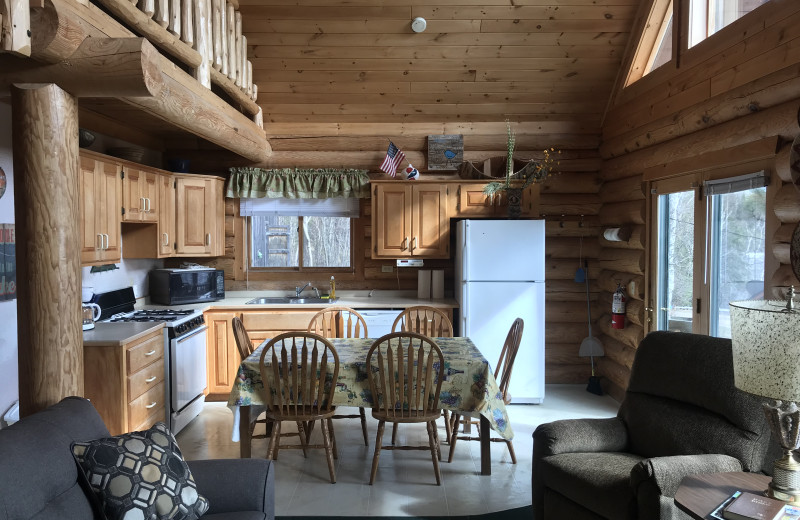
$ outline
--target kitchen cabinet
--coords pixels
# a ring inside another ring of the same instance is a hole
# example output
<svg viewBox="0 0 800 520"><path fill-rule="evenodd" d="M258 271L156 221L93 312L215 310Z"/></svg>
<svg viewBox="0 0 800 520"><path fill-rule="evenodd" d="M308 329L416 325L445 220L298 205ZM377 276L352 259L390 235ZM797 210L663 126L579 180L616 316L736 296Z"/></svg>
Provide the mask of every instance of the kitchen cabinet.
<svg viewBox="0 0 800 520"><path fill-rule="evenodd" d="M447 202L449 191L448 184L436 182L427 183L421 182L380 181L373 182L372 213L372 225L373 241L372 258L449 258L449 219Z"/></svg>
<svg viewBox="0 0 800 520"><path fill-rule="evenodd" d="M508 213L508 199L505 191L491 196L484 194L483 190L488 183L479 181L477 182L459 182L455 195L455 209L454 216L474 218L487 217L506 217ZM520 216L529 217L538 215L538 200L539 186L532 185L522 191L522 200L520 206L521 211Z"/></svg>
<svg viewBox="0 0 800 520"><path fill-rule="evenodd" d="M158 206L157 222L144 225L129 223L123 223L122 230L122 239L124 243L123 258L163 258L173 256L176 245L175 228L176 209L175 204L175 189L176 181L171 174L156 172L155 176Z"/></svg>
<svg viewBox="0 0 800 520"><path fill-rule="evenodd" d="M207 358L208 374L207 401L227 401L240 364L241 359L232 329L232 319L236 316L240 317L253 345L257 347L266 339L274 337L283 332L296 331L306 331L311 319L321 307L310 309L304 307L302 310L282 309L236 312L213 310L203 313L207 326Z"/></svg>
<svg viewBox="0 0 800 520"><path fill-rule="evenodd" d="M150 223L157 222L159 217L158 174L153 171L124 164L122 171L123 187L122 187L124 211L122 217L122 222L145 222Z"/></svg>
<svg viewBox="0 0 800 520"><path fill-rule="evenodd" d="M208 328L206 332L207 336L207 392L206 401L227 401L241 361L232 326L232 319L242 313L224 311L208 311L204 313L204 318Z"/></svg>
<svg viewBox="0 0 800 520"><path fill-rule="evenodd" d="M176 175L176 256L224 256L224 203L222 195L223 189L223 179L217 177L198 175Z"/></svg>
<svg viewBox="0 0 800 520"><path fill-rule="evenodd" d="M121 165L112 161L107 161L96 155L82 150L80 157L81 236L81 265L97 265L121 262L121 228L122 194Z"/></svg>
<svg viewBox="0 0 800 520"><path fill-rule="evenodd" d="M164 329L161 325L128 340L84 344L84 391L100 414L112 435L146 429L165 418L165 400Z"/></svg>

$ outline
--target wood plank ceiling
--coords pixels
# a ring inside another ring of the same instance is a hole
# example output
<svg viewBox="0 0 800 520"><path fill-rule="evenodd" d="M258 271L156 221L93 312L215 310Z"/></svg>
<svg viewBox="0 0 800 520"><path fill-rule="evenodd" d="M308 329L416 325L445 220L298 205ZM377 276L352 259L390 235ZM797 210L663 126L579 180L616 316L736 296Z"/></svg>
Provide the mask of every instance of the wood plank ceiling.
<svg viewBox="0 0 800 520"><path fill-rule="evenodd" d="M268 136L275 153L270 166L377 166L390 138L423 168L427 135L455 133L464 134L465 158L478 161L505 149L505 119L512 120L519 151L555 146L567 150L597 150L602 118L616 78L640 0L398 0L392 3L361 0L241 0L243 24ZM426 31L413 33L411 23L416 16L427 19Z"/></svg>

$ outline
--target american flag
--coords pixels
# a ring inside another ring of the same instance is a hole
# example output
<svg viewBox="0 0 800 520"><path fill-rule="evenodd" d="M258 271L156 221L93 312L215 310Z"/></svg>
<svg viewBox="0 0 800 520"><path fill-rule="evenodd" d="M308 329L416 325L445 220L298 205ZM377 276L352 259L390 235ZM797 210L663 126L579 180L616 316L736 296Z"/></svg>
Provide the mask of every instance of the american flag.
<svg viewBox="0 0 800 520"><path fill-rule="evenodd" d="M405 158L405 154L395 145L390 140L390 142L386 156L380 166L380 170L394 177L396 173L397 168L401 161Z"/></svg>

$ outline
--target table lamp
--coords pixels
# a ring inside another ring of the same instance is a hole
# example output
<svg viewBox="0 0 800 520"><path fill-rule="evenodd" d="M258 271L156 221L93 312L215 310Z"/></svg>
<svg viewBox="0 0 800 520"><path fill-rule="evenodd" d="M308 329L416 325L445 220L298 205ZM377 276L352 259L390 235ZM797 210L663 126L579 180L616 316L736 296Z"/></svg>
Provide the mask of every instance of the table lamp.
<svg viewBox="0 0 800 520"><path fill-rule="evenodd" d="M769 496L783 501L796 503L800 502L800 462L792 452L800 447L800 412L796 403L800 398L800 313L794 309L793 301L794 289L789 292L788 302L766 300L730 302L731 316L731 335L733 351L734 383L737 388L755 395L775 399L775 404L764 403L764 411L772 432L784 451L784 456L775 461L772 479L765 493Z"/></svg>

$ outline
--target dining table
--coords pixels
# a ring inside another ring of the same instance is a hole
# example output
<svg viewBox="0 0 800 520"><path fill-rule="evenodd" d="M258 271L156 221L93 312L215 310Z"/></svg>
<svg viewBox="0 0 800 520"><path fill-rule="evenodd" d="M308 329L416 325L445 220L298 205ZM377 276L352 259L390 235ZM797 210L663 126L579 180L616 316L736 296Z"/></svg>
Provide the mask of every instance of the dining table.
<svg viewBox="0 0 800 520"><path fill-rule="evenodd" d="M444 374L438 404L443 409L480 420L481 475L491 475L490 429L509 441L514 437L502 395L488 362L468 337L432 338L442 351L445 361ZM264 388L259 367L261 355L264 347L269 340L265 340L254 352L241 362L227 403L234 413L233 440L240 442L240 456L248 459L251 455L250 423L256 419L266 405L263 396ZM366 368L366 356L375 339L365 338L328 338L336 350L340 363L339 377L333 399L335 405L372 408Z"/></svg>

